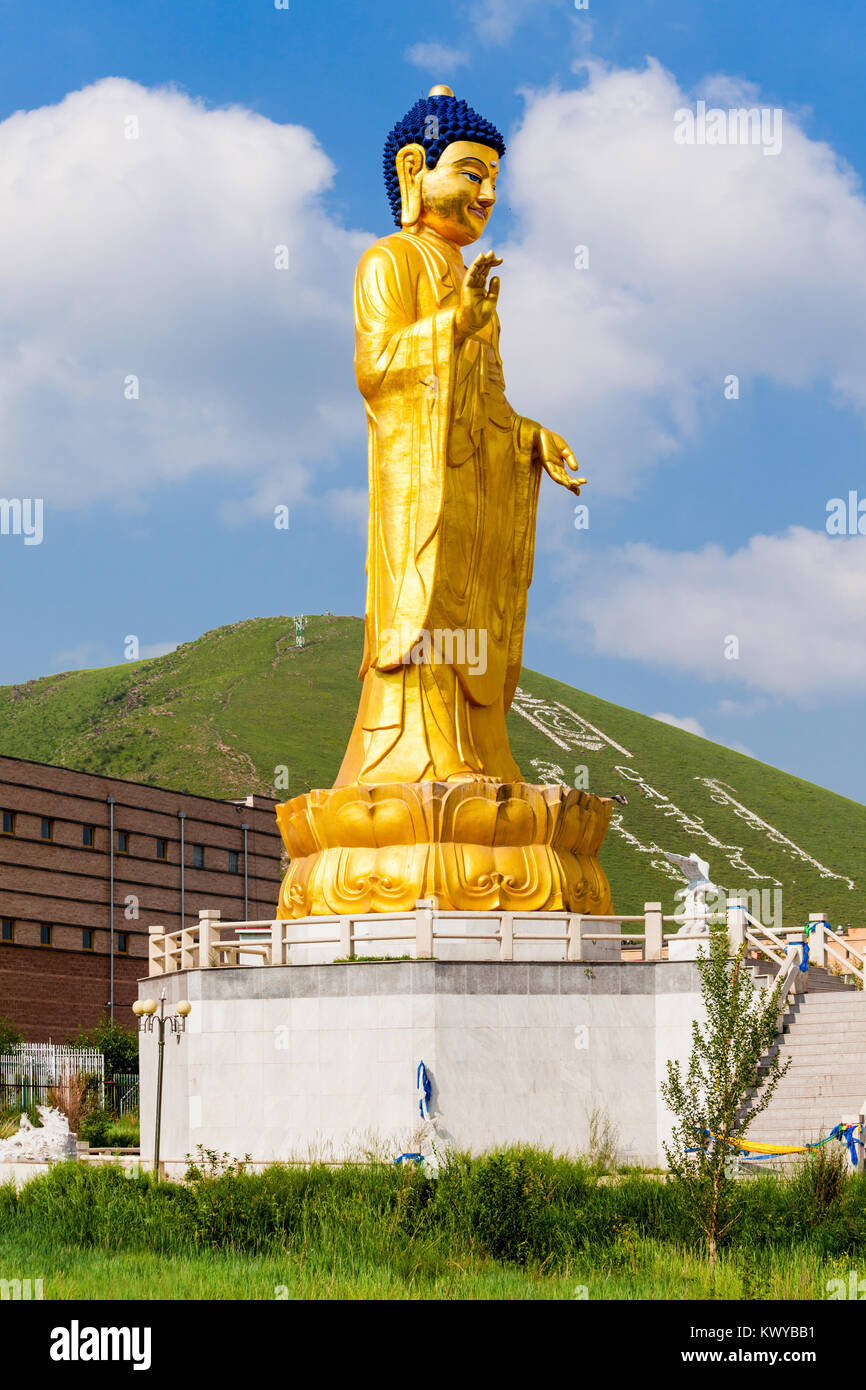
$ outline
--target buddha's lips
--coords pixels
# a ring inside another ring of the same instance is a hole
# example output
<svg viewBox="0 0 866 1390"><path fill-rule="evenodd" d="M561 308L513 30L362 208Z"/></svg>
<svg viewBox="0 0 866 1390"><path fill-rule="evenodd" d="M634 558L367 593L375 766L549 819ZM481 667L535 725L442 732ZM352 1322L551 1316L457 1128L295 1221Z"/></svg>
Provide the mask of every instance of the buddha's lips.
<svg viewBox="0 0 866 1390"><path fill-rule="evenodd" d="M482 220L487 220L488 214L486 210L472 206L467 210L471 213Z"/></svg>

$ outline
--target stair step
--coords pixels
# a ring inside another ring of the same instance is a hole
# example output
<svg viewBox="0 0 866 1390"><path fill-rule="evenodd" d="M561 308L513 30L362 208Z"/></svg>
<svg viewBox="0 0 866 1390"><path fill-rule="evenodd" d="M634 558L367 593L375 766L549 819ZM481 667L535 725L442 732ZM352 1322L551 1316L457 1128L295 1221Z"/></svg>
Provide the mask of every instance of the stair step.
<svg viewBox="0 0 866 1390"><path fill-rule="evenodd" d="M797 994L793 1004L809 1013L819 1013L824 1009L851 1009L853 1014L860 1009L866 1014L866 999L860 991L850 995L844 993L840 999L840 990L832 990L817 994Z"/></svg>
<svg viewBox="0 0 866 1390"><path fill-rule="evenodd" d="M862 1095L857 1099L843 1095L801 1095L801 1097L783 1097L779 1096L777 1100L776 1096L761 1116L767 1116L767 1125L786 1125L792 1118L804 1123L819 1123L820 1116L834 1115L833 1122L835 1126L843 1115L850 1115L852 1120L866 1112Z"/></svg>
<svg viewBox="0 0 866 1390"><path fill-rule="evenodd" d="M793 1109L817 1105L823 1110L827 1105L839 1106L858 1114L866 1108L866 1096L863 1089L851 1090L818 1090L808 1087L782 1091L779 1087L774 1093L769 1106L763 1113L771 1118L778 1111L789 1107ZM756 1099L762 1100L760 1093Z"/></svg>
<svg viewBox="0 0 866 1390"><path fill-rule="evenodd" d="M789 1004L789 1011L796 1015L809 1014L820 1015L826 1012L836 1012L848 1014L854 1017L861 1015L866 1016L866 1005L862 995L848 996L837 991L796 996Z"/></svg>
<svg viewBox="0 0 866 1390"><path fill-rule="evenodd" d="M850 1103L855 1106L862 1107L866 1098L866 1077L844 1077L837 1080L831 1077L814 1077L807 1079L792 1079L789 1072L774 1089L768 1113L778 1104L782 1104L789 1100L813 1099L822 1102L832 1098L834 1103ZM763 1099L764 1089L762 1085L758 1090L758 1098Z"/></svg>
<svg viewBox="0 0 866 1390"><path fill-rule="evenodd" d="M866 1066L830 1068L825 1064L810 1064L805 1062L800 1065L792 1065L785 1071L778 1084L779 1093L793 1084L813 1085L819 1083L823 1085L830 1084L837 1086L841 1084L851 1087L862 1087L866 1095Z"/></svg>
<svg viewBox="0 0 866 1390"><path fill-rule="evenodd" d="M813 1012L796 1011L786 1014L782 1019L783 1029L789 1032L804 1026L809 1026L839 1029L854 1029L866 1027L866 1009L862 1014L831 1010Z"/></svg>
<svg viewBox="0 0 866 1390"><path fill-rule="evenodd" d="M825 1109L815 1107L809 1111L791 1111L777 1115L774 1119L765 1121L765 1115L759 1115L756 1123L760 1125L761 1131L767 1134L778 1133L793 1127L799 1131L814 1130L820 1138L822 1133L826 1134L844 1119L848 1122L856 1122L859 1112L843 1107L838 1108L830 1106Z"/></svg>
<svg viewBox="0 0 866 1390"><path fill-rule="evenodd" d="M819 1074L830 1077L838 1075L854 1080L860 1076L866 1085L866 1062L857 1061L844 1070L837 1071L835 1058L820 1058L792 1057L783 1051L779 1059L783 1066L790 1062L783 1075L788 1078ZM758 1075L763 1078L769 1071L768 1065L762 1062Z"/></svg>
<svg viewBox="0 0 866 1390"><path fill-rule="evenodd" d="M841 1036L866 1039L866 1020L853 1022L847 1018L836 1019L831 1017L822 1019L801 1016L788 1023L786 1036L794 1032L801 1033L805 1036L830 1031Z"/></svg>

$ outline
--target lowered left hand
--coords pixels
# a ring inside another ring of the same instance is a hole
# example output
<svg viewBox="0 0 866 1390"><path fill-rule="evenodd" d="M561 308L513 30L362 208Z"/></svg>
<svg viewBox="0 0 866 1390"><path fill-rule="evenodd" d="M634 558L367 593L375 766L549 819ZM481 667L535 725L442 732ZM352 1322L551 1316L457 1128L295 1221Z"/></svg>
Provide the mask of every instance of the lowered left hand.
<svg viewBox="0 0 866 1390"><path fill-rule="evenodd" d="M539 425L533 439L533 458L539 461L553 481L565 487L575 495L580 496L580 486L586 484L587 479L583 477L572 477L570 473L577 473L578 465L573 453L563 437Z"/></svg>

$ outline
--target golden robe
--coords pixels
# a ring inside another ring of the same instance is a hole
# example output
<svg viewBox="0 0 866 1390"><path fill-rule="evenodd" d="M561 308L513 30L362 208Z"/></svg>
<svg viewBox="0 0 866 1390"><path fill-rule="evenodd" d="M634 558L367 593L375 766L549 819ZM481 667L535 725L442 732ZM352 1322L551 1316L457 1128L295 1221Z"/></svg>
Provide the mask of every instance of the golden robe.
<svg viewBox="0 0 866 1390"><path fill-rule="evenodd" d="M541 467L531 459L534 424L516 415L505 397L497 318L480 334L455 343L454 317L465 269L458 248L427 228L419 234L399 232L375 243L360 260L355 281L356 373L368 420L370 508L362 694L355 726L335 785L441 781L472 776L511 782L523 780L509 748L505 720L521 671L527 592L532 577L535 523Z"/></svg>

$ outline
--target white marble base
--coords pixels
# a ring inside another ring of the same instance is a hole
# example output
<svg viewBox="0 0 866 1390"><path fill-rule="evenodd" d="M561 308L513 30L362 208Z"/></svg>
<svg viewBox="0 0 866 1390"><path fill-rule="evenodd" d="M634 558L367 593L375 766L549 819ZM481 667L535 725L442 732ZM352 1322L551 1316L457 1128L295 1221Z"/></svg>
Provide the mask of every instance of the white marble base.
<svg viewBox="0 0 866 1390"><path fill-rule="evenodd" d="M688 963L412 961L189 971L159 978L170 1000L188 996L193 1006L181 1044L166 1049L162 1158L177 1161L200 1146L258 1160L340 1160L374 1152L387 1159L420 1148L416 1070L424 1061L433 1087L430 1109L443 1146L475 1152L521 1142L574 1154L587 1151L593 1111L607 1119L617 1133L616 1150L623 1161L658 1164L670 1122L658 1095L668 1059L688 1055L691 1023L701 1009L697 970ZM141 1051L142 1158L147 1159L155 1094L155 1049L144 1042ZM141 982L142 998L154 992L154 980Z"/></svg>
<svg viewBox="0 0 866 1390"><path fill-rule="evenodd" d="M695 961L707 955L708 951L708 945L707 941L684 936L667 937L668 953L668 960L673 961Z"/></svg>

